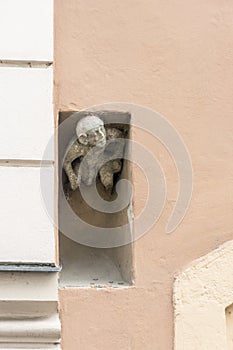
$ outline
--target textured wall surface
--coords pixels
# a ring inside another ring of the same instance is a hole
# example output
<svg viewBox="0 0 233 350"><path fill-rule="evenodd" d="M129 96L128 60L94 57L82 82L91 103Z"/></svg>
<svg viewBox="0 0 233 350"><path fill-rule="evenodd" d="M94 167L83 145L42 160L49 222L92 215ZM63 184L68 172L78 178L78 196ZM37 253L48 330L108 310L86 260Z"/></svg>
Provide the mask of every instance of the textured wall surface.
<svg viewBox="0 0 233 350"><path fill-rule="evenodd" d="M225 244L203 257L199 259L177 276L174 286L175 324L175 350L187 349L191 350L200 349L200 350L211 349L219 350L226 349L232 349L233 339L232 309L233 291L232 293L233 277L232 271L233 265L233 243L232 241Z"/></svg>
<svg viewBox="0 0 233 350"><path fill-rule="evenodd" d="M232 100L233 80L233 29L232 25L233 5L229 0L185 1L139 0L122 2L102 0L60 0L55 3L55 101L57 110L73 110L111 101L121 101L142 104L158 111L170 121L182 136L192 156L194 176L194 189L190 208L181 225L170 235L165 235L165 227L175 202L178 187L176 171L171 159L163 146L150 137L146 137L135 131L134 138L141 141L155 153L161 162L166 176L168 187L166 207L157 225L135 244L135 287L128 289L101 290L83 289L60 290L60 299L64 350L74 350L79 342L81 349L148 350L154 349L169 350L173 348L173 320L172 287L175 274L196 258L201 257L232 237L233 146ZM134 209L140 211L141 201L145 196L140 176L135 172L134 182L136 195Z"/></svg>

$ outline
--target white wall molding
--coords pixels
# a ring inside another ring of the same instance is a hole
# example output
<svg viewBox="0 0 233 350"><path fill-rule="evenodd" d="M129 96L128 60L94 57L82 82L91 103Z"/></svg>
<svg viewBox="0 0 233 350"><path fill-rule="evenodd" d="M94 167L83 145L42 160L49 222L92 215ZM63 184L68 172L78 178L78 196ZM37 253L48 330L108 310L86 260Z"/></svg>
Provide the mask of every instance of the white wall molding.
<svg viewBox="0 0 233 350"><path fill-rule="evenodd" d="M52 313L40 316L35 315L32 309L31 302L28 309L33 312L26 314L28 315L23 314L20 320L17 315L18 314L14 315L17 308L17 302L14 302L13 305L8 304L9 307L8 314L10 314L10 318L1 318L1 312L0 315L0 342L11 343L17 342L22 344L23 343L38 343L36 344L46 343L57 344L60 340L60 327L57 309L54 309ZM50 303L46 303L47 310L49 310ZM37 309L41 307L38 302Z"/></svg>
<svg viewBox="0 0 233 350"><path fill-rule="evenodd" d="M40 178L40 167L9 167L0 166L0 189L2 205L0 213L0 226L1 238L0 263L26 263L55 264L55 238L54 225L52 219L48 215L41 195ZM43 172L46 177L48 192L49 199L53 206L54 183L54 166L43 167Z"/></svg>
<svg viewBox="0 0 233 350"><path fill-rule="evenodd" d="M45 61L49 62L53 61L53 0L0 0L0 40L1 44L0 49L0 60L14 60Z"/></svg>
<svg viewBox="0 0 233 350"><path fill-rule="evenodd" d="M219 350L228 349L227 344L231 344L230 350L233 345L233 327L229 332L226 325L226 308L233 303L233 241L230 241L196 261L189 267L179 274L176 279L174 285L175 330L175 350L205 350L210 349ZM227 334L231 334L231 339L227 338Z"/></svg>
<svg viewBox="0 0 233 350"><path fill-rule="evenodd" d="M60 323L58 313L58 274L59 269L56 265L56 245L53 220L48 217L41 195L40 180L40 170L43 168L44 180L48 186L48 196L51 201L51 212L53 212L54 190L54 158L53 141L54 127L53 104L53 0L0 0L0 97L1 110L0 147L0 191L1 195L0 226L1 243L0 254L0 349L49 349L60 349ZM43 153L50 139L51 148L47 154L47 158L43 160Z"/></svg>
<svg viewBox="0 0 233 350"><path fill-rule="evenodd" d="M50 140L53 136L54 132L53 103L53 67L45 68L30 68L0 67L0 99L2 116L0 134L0 159L17 159L42 160L45 148ZM46 160L54 160L54 151L52 146L50 152Z"/></svg>
<svg viewBox="0 0 233 350"><path fill-rule="evenodd" d="M0 348L42 349L58 348L60 341L60 323L57 310L58 305L57 302L58 297L57 292L57 277L56 273L49 274L43 273L20 273L0 272Z"/></svg>
<svg viewBox="0 0 233 350"><path fill-rule="evenodd" d="M35 160L27 159L23 160L19 159L11 159L7 160L3 159L0 159L0 168L1 166L6 167L49 167L54 165L54 161L50 160Z"/></svg>
<svg viewBox="0 0 233 350"><path fill-rule="evenodd" d="M61 349L60 344L52 344L46 343L48 344L40 343L35 344L33 343L0 343L0 349L15 350L21 349L26 350L31 350L35 349L40 350L51 350L49 349L55 350L59 350Z"/></svg>
<svg viewBox="0 0 233 350"><path fill-rule="evenodd" d="M36 61L20 60L22 61L14 60L0 60L0 67L16 67L21 68L47 68L51 66L52 64L52 62Z"/></svg>

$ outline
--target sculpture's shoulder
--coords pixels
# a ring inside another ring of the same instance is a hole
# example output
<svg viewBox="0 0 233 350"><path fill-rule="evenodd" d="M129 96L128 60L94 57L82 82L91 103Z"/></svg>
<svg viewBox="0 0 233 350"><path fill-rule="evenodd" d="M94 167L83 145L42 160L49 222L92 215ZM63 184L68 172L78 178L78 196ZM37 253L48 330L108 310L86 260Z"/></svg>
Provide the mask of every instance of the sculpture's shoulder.
<svg viewBox="0 0 233 350"><path fill-rule="evenodd" d="M114 127L110 125L105 125L106 135L107 140L115 139L120 138L125 138L126 136L126 134L124 130L117 127Z"/></svg>
<svg viewBox="0 0 233 350"><path fill-rule="evenodd" d="M85 151L85 146L81 145L78 141L77 139L75 142L71 144L66 155L66 160L68 160L72 161L77 158L82 156L86 154L84 153L87 153L86 149Z"/></svg>

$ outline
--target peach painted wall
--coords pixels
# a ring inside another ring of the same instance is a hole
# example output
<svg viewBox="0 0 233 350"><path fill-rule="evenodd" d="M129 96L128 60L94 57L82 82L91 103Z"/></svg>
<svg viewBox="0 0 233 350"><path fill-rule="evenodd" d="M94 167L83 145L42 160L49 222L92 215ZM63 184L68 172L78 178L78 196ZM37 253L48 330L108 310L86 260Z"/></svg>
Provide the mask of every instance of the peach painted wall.
<svg viewBox="0 0 233 350"><path fill-rule="evenodd" d="M177 178L174 166L165 149L152 139L147 141L159 155L168 183L168 192L165 210L158 224L135 244L135 286L129 289L101 289L72 289L60 290L60 299L63 349L100 350L110 349L119 350L149 350L153 349L168 350L173 349L173 316L172 293L174 275L193 260L207 253L226 241L232 239L233 175L233 122L232 118L233 108L232 96L233 86L233 3L228 0L176 0L172 1L154 0L117 1L101 0L55 0L55 102L57 110L76 110L96 104L115 101L130 102L147 106L163 114L174 126L182 136L191 154L194 172L194 190L190 208L181 225L170 235L165 235L165 227L175 201L177 192ZM139 200L143 193L137 172L133 178L136 189L135 210L139 210ZM135 133L135 138L139 140L143 136Z"/></svg>

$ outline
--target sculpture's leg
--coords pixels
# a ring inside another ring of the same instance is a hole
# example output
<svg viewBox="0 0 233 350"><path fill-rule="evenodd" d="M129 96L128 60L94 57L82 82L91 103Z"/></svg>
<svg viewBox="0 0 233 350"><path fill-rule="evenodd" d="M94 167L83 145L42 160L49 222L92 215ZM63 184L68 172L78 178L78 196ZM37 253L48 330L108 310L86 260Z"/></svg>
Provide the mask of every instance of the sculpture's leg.
<svg viewBox="0 0 233 350"><path fill-rule="evenodd" d="M107 190L112 189L113 187L113 177L114 173L117 173L121 171L121 169L122 165L121 160L111 160L102 166L99 172L101 182Z"/></svg>
<svg viewBox="0 0 233 350"><path fill-rule="evenodd" d="M108 190L113 188L113 172L111 168L110 162L109 162L102 166L99 172L101 182L107 191Z"/></svg>

